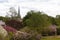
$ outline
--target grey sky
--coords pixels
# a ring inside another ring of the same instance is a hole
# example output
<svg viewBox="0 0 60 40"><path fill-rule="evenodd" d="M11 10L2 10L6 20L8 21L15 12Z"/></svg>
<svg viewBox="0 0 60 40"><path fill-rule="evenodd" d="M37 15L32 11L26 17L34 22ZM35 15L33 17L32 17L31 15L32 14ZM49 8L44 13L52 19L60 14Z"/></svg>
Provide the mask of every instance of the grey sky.
<svg viewBox="0 0 60 40"><path fill-rule="evenodd" d="M15 7L17 11L18 4L20 7L20 12L22 17L24 17L28 11L33 10L42 11L51 16L55 16L54 17L58 14L60 14L60 0L0 0L0 14L1 16L5 16L7 11L8 11L10 7Z"/></svg>
<svg viewBox="0 0 60 40"><path fill-rule="evenodd" d="M9 1L7 0L0 0L0 3L7 2Z"/></svg>

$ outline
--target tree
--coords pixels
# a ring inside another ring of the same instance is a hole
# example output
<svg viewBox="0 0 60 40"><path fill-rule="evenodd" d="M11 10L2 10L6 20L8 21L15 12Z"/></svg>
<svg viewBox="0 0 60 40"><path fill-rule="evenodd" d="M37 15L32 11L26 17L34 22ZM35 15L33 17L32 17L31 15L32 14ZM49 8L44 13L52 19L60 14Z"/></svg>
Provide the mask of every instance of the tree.
<svg viewBox="0 0 60 40"><path fill-rule="evenodd" d="M18 6L18 13L14 7L11 7L9 10L9 11L6 17L9 18L10 18L10 19L6 21L6 25L12 26L14 28L18 30L21 28L22 28L23 24L22 25L22 20L20 14L20 8ZM10 17L8 17L9 14Z"/></svg>
<svg viewBox="0 0 60 40"><path fill-rule="evenodd" d="M33 30L39 31L39 32L44 30L48 28L48 27L50 24L50 22L46 20L50 19L48 17L48 15L44 14L42 14L42 13L38 11L39 12L33 11L29 11L31 12L28 12L26 16L23 18L23 22L25 26L27 26L31 28L33 28ZM48 30L46 30L46 31L47 31Z"/></svg>
<svg viewBox="0 0 60 40"><path fill-rule="evenodd" d="M56 19L55 17L57 25L60 26L60 15L56 15Z"/></svg>
<svg viewBox="0 0 60 40"><path fill-rule="evenodd" d="M52 25L57 25L56 20L56 18L49 16L48 15L49 20Z"/></svg>
<svg viewBox="0 0 60 40"><path fill-rule="evenodd" d="M14 7L11 7L9 10L9 11L6 16L8 16L8 15L13 19L17 17L17 12Z"/></svg>
<svg viewBox="0 0 60 40"><path fill-rule="evenodd" d="M9 18L5 17L1 16L0 15L0 20L4 21L5 22L11 18Z"/></svg>

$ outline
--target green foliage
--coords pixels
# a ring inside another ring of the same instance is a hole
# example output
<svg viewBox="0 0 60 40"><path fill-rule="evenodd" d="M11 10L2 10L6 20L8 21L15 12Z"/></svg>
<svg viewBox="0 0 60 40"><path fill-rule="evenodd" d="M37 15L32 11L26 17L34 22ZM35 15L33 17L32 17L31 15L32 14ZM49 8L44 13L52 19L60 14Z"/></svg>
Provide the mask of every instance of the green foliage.
<svg viewBox="0 0 60 40"><path fill-rule="evenodd" d="M11 32L8 33L9 35L8 34L9 40L13 40L14 38L14 34Z"/></svg>
<svg viewBox="0 0 60 40"><path fill-rule="evenodd" d="M0 20L4 21L5 22L11 18L9 18L5 17L1 16L0 15Z"/></svg>
<svg viewBox="0 0 60 40"><path fill-rule="evenodd" d="M57 35L60 35L60 27L58 28L57 29Z"/></svg>
<svg viewBox="0 0 60 40"><path fill-rule="evenodd" d="M60 36L44 36L46 37L44 37L40 40L60 40L60 37L59 39Z"/></svg>
<svg viewBox="0 0 60 40"><path fill-rule="evenodd" d="M29 34L30 34L27 38L26 40L36 40L41 39L41 35L35 30L32 29L28 27L25 27L19 31L25 32ZM23 40L24 40L24 39L23 38Z"/></svg>
<svg viewBox="0 0 60 40"><path fill-rule="evenodd" d="M35 36L40 33L42 33L44 36L45 34L48 35L49 31L49 26L52 25L57 25L58 26L57 29L57 33L60 34L60 15L57 15L55 18L47 15L39 11L33 11L33 10L28 12L27 14L23 19L23 23L19 21L15 20L18 19L17 13L15 9L14 8L10 8L13 9L9 11L12 13L11 16L12 20L11 18L11 21L9 17L2 17L1 15L0 20L1 20L5 21L7 25L11 26L16 29L24 32L26 32L32 35L34 36L31 36L32 37L28 40L35 40ZM13 33L10 32L9 35L9 37L5 39L8 40L10 39L11 40L13 39ZM19 40L21 40L20 38ZM14 11L14 12L13 13L13 11ZM24 26L24 27L23 28L23 26ZM22 30L20 30L20 29L21 29ZM33 35L33 34L34 34L35 35ZM0 36L0 38L1 38L1 37Z"/></svg>
<svg viewBox="0 0 60 40"><path fill-rule="evenodd" d="M45 29L51 24L49 20L48 15L44 14L43 14L40 12L31 11L27 13L27 14L23 19L23 21L24 25L29 27L32 28L37 31L38 29L39 31L39 32L43 30L44 29Z"/></svg>
<svg viewBox="0 0 60 40"><path fill-rule="evenodd" d="M50 16L48 17L50 22L51 22L52 25L57 25L56 20L56 18Z"/></svg>
<svg viewBox="0 0 60 40"><path fill-rule="evenodd" d="M10 40L10 38L8 36L4 37L2 37L4 36L0 34L0 40Z"/></svg>
<svg viewBox="0 0 60 40"><path fill-rule="evenodd" d="M55 17L56 21L57 26L60 26L60 15L56 15L56 19Z"/></svg>

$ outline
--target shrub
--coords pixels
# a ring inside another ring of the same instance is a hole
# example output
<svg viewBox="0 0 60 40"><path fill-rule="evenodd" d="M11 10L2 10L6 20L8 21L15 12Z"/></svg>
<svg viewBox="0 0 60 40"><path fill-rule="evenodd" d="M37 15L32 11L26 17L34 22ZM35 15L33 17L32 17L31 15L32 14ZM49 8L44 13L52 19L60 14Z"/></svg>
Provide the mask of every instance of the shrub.
<svg viewBox="0 0 60 40"><path fill-rule="evenodd" d="M9 40L14 40L14 34L12 32L8 32L9 36L8 34Z"/></svg>
<svg viewBox="0 0 60 40"><path fill-rule="evenodd" d="M16 33L18 31L16 29L10 26L4 26L4 29L8 32Z"/></svg>
<svg viewBox="0 0 60 40"><path fill-rule="evenodd" d="M29 36L23 39L29 40L40 40L41 38L41 34L40 34L35 30L31 29L28 27L25 27L19 31L22 31L27 33L31 35L26 35ZM28 39L26 39L26 38L27 38Z"/></svg>
<svg viewBox="0 0 60 40"><path fill-rule="evenodd" d="M60 28L57 28L57 35L60 35Z"/></svg>
<svg viewBox="0 0 60 40"><path fill-rule="evenodd" d="M6 25L10 26L18 30L23 27L23 26L22 22L15 20L8 20L7 22L6 20Z"/></svg>

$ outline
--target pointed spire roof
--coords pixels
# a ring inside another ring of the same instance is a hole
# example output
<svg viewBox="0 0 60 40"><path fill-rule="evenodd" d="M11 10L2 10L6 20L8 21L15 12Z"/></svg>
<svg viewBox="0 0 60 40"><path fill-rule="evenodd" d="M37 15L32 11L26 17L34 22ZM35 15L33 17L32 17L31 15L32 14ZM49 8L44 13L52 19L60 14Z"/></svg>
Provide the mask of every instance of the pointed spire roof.
<svg viewBox="0 0 60 40"><path fill-rule="evenodd" d="M18 19L21 23L22 21L20 13L20 6L18 6Z"/></svg>
<svg viewBox="0 0 60 40"><path fill-rule="evenodd" d="M22 19L21 18L20 13L20 6L18 6L18 18Z"/></svg>

